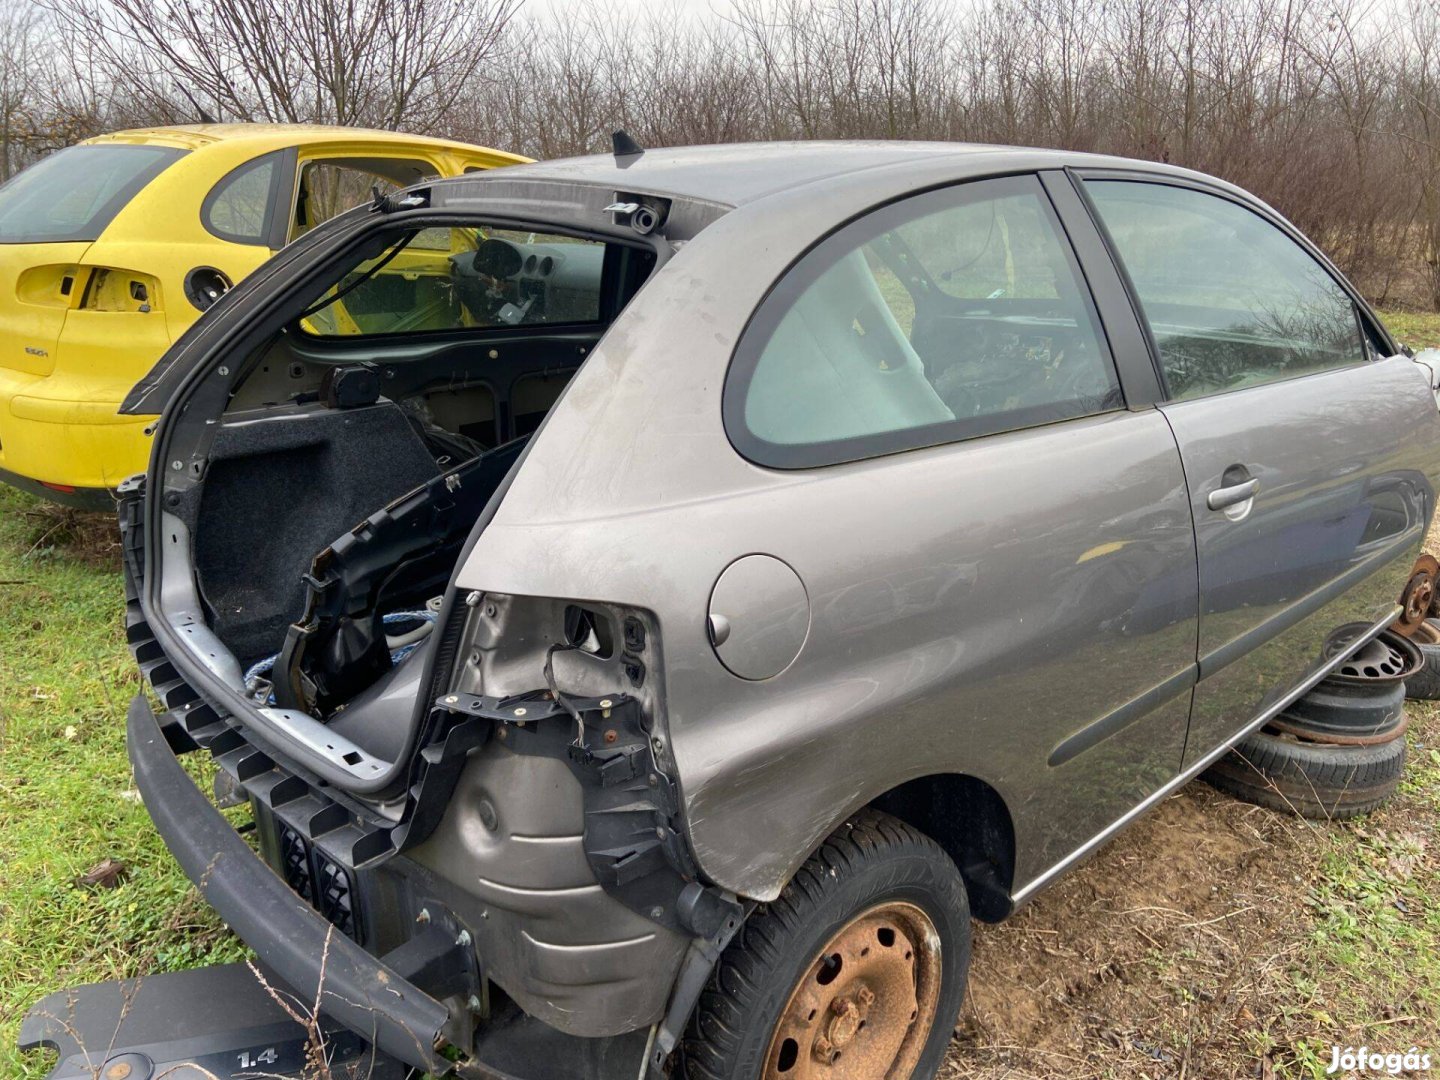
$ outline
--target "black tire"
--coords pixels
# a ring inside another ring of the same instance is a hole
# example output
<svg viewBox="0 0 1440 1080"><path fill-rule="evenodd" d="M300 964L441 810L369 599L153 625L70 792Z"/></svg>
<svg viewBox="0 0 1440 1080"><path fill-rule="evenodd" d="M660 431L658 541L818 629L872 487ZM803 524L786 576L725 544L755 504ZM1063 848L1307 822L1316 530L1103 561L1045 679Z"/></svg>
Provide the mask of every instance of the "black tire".
<svg viewBox="0 0 1440 1080"><path fill-rule="evenodd" d="M1405 693L1407 698L1418 700L1440 700L1440 626L1433 620L1427 620L1416 631L1411 640L1419 648L1424 660L1423 666L1405 679Z"/></svg>
<svg viewBox="0 0 1440 1080"><path fill-rule="evenodd" d="M934 1018L911 1077L929 1080L939 1068L962 1004L970 955L971 929L966 889L954 863L934 841L892 816L866 808L837 829L805 863L775 901L757 908L725 951L693 1015L682 1049L683 1075L691 1080L758 1080L765 1071L773 1034L792 996L830 940L860 914L887 902L902 902L922 909L940 938L940 979Z"/></svg>
<svg viewBox="0 0 1440 1080"><path fill-rule="evenodd" d="M1287 725L1304 729L1304 734L1313 741L1343 743L1354 737L1380 738L1397 730L1405 720L1405 685L1397 680L1369 686L1339 683L1325 680L1289 706L1277 717L1275 726Z"/></svg>
<svg viewBox="0 0 1440 1080"><path fill-rule="evenodd" d="M1420 648L1425 660L1424 666L1405 680L1405 690L1407 698L1426 701L1440 700L1440 645L1421 644Z"/></svg>
<svg viewBox="0 0 1440 1080"><path fill-rule="evenodd" d="M1318 820L1343 820L1367 813L1387 801L1395 793L1404 771L1405 741L1403 736L1370 746L1335 745L1309 742L1261 731L1246 737L1206 772L1202 778L1219 789L1256 804Z"/></svg>

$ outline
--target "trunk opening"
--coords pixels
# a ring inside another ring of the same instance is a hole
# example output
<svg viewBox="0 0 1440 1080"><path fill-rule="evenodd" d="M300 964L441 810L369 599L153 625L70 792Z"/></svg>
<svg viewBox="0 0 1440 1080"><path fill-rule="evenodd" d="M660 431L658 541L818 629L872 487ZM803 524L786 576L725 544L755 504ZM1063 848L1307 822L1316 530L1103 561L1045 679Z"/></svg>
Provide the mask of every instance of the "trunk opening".
<svg viewBox="0 0 1440 1080"><path fill-rule="evenodd" d="M469 535L573 375L658 262L655 247L580 236L471 226L406 229L333 276L319 297L243 361L219 415L195 416L194 396L183 405L168 452L187 482L164 491L166 539L186 558L165 557L160 598L173 627L179 607L191 608L182 636L207 666L289 737L306 742L359 779L385 774L404 755L431 705L430 654L443 650L441 612L449 582ZM593 613L566 614L566 634L576 633L577 652L601 652L609 631ZM184 573L193 589L174 587Z"/></svg>

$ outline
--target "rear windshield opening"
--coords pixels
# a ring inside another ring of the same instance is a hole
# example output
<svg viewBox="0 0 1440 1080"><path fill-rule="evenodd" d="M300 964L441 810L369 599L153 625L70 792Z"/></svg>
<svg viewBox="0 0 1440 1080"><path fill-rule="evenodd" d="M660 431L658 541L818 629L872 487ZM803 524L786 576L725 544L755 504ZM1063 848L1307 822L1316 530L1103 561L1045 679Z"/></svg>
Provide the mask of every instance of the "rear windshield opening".
<svg viewBox="0 0 1440 1080"><path fill-rule="evenodd" d="M187 152L176 148L148 145L103 144L74 146L54 153L0 186L0 243L94 242L121 209L166 168Z"/></svg>
<svg viewBox="0 0 1440 1080"><path fill-rule="evenodd" d="M190 527L196 583L211 629L236 660L254 703L303 711L382 760L395 752L417 687L399 683L424 664L439 601L471 528L581 364L650 275L658 260L648 244L478 224L410 229L375 244L294 305L296 314L241 366L246 372L218 423L196 425L193 438L209 441L202 484L173 506Z"/></svg>

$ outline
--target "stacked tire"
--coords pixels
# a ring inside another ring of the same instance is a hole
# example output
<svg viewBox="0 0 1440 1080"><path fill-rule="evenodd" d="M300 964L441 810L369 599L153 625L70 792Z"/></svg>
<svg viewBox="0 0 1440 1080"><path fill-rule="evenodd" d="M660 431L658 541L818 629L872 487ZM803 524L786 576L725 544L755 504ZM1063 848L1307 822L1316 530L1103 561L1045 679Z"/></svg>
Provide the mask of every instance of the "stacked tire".
<svg viewBox="0 0 1440 1080"><path fill-rule="evenodd" d="M1421 668L1405 680L1406 696L1414 700L1440 700L1440 621L1427 619L1413 633L1410 640L1420 649L1424 662Z"/></svg>
<svg viewBox="0 0 1440 1080"><path fill-rule="evenodd" d="M1404 772L1407 720L1404 708L1408 682L1428 673L1427 657L1420 646L1391 631L1385 631L1353 653L1309 693L1293 703L1265 727L1245 737L1203 775L1214 786L1253 803L1319 820L1343 820L1366 813L1386 802L1396 791ZM1435 627L1433 691L1440 698L1440 627Z"/></svg>

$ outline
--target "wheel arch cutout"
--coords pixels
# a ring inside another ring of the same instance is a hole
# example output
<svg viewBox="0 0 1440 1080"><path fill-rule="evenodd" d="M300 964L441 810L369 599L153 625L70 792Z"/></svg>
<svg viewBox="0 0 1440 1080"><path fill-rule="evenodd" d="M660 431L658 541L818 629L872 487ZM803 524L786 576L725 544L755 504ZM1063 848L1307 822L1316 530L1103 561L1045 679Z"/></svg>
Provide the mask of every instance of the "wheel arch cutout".
<svg viewBox="0 0 1440 1080"><path fill-rule="evenodd" d="M1008 916L1015 906L1011 898L1016 860L1015 831L1010 813L1000 794L986 782L968 774L943 773L918 777L890 789L868 804L902 820L935 840L956 864L966 884L972 913L984 922L999 922Z"/></svg>

